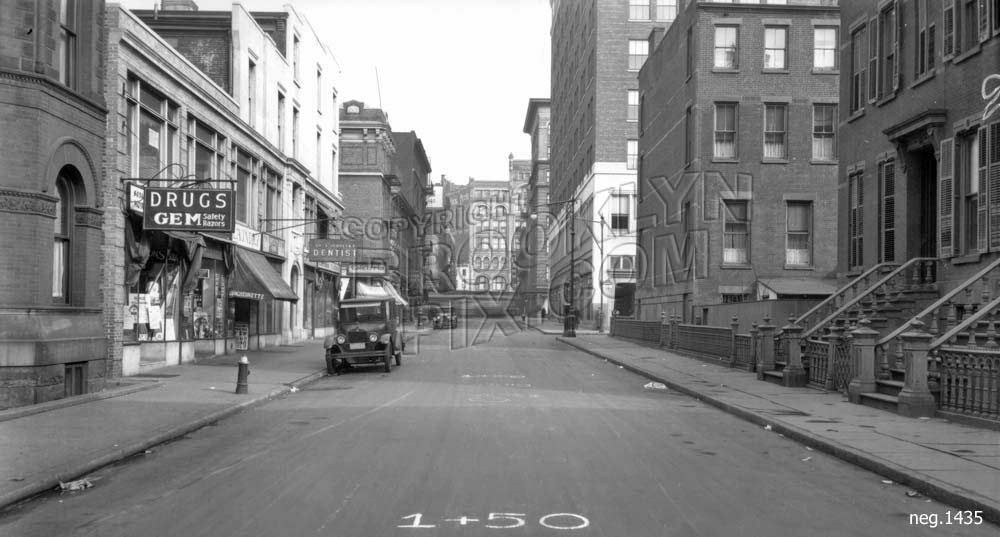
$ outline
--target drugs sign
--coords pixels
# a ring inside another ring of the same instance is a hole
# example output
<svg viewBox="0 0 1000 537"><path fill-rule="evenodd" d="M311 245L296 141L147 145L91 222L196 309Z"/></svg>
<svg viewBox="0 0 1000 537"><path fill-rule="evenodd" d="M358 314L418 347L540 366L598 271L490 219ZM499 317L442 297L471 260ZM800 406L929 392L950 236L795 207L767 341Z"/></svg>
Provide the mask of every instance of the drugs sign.
<svg viewBox="0 0 1000 537"><path fill-rule="evenodd" d="M164 188L146 188L144 202L144 229L151 230L204 231L227 232L234 232L234 213L233 190L211 190Z"/></svg>

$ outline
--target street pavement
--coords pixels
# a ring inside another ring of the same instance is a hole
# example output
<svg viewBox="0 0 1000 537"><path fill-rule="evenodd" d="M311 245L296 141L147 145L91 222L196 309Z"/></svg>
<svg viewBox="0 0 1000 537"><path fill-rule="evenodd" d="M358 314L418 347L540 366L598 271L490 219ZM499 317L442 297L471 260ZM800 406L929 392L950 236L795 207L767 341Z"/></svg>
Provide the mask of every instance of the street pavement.
<svg viewBox="0 0 1000 537"><path fill-rule="evenodd" d="M980 510L995 522L999 452L996 433L936 420L912 420L840 401L838 395L787 389L753 380L753 376L604 336L582 336L571 342L609 362L572 351L548 335L490 330L485 338L442 331L422 335L409 346L402 366L389 374L361 370L341 377L323 377L319 342L251 353L250 395L235 395L236 356L157 370L154 388L22 416L0 415L0 456L0 505L12 503L137 453L140 458L87 475L94 489L38 497L0 513L1 535L300 535L387 535L434 529L426 535L479 534L528 525L527 535L573 530L584 535L764 535L990 535L997 527L944 524L957 508ZM825 455L821 451L880 472L887 480ZM649 388L627 368L668 385ZM907 514L924 515L924 524L907 522ZM927 495L943 499L948 505L929 501Z"/></svg>

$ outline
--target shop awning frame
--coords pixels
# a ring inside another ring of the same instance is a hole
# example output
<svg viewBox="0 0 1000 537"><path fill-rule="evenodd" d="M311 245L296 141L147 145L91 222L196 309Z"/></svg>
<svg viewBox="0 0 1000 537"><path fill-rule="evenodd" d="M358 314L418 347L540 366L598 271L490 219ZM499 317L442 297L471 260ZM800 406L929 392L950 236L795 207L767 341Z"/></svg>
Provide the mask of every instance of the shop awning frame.
<svg viewBox="0 0 1000 537"><path fill-rule="evenodd" d="M299 298L291 288L274 269L262 254L236 246L236 262L233 279L230 285L230 296L241 298L259 299L256 295L272 298L276 300L295 301Z"/></svg>

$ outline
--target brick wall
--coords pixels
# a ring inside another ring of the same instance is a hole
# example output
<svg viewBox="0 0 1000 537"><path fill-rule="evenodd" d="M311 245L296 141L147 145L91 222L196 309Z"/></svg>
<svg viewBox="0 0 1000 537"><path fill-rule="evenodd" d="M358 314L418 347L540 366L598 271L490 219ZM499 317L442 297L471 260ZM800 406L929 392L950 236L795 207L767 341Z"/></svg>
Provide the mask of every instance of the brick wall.
<svg viewBox="0 0 1000 537"><path fill-rule="evenodd" d="M812 42L814 21L838 22L836 9L790 9L779 6L740 6L724 20L720 9L698 6L687 9L668 30L640 73L642 112L640 199L638 211L640 272L637 294L644 306L644 316L657 316L661 310L681 314L680 304L687 293L689 306L721 303L720 285L748 288L759 278L826 278L834 275L837 233L836 162L817 163L812 160L813 105L838 103L837 74L813 74ZM723 267L723 197L750 200L750 265L730 268ZM812 265L804 269L785 267L786 229L786 203L795 200L812 202ZM786 160L764 163L763 123L765 102L786 104ZM713 158L716 102L737 103L737 154L735 160ZM739 69L735 72L713 71L714 23L739 21ZM765 20L787 26L787 70L763 73L763 37ZM689 80L686 75L687 31L691 27L696 71ZM694 160L686 167L686 110L690 107ZM690 203L690 233L683 228L684 202Z"/></svg>

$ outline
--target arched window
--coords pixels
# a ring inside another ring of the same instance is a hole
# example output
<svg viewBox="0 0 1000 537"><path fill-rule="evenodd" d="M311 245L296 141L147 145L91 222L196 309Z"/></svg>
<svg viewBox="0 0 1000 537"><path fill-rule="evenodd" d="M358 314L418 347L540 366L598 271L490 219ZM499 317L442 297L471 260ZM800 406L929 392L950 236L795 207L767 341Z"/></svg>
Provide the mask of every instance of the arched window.
<svg viewBox="0 0 1000 537"><path fill-rule="evenodd" d="M506 283L504 278L500 276L495 276L491 283L491 290L496 291L503 291Z"/></svg>
<svg viewBox="0 0 1000 537"><path fill-rule="evenodd" d="M52 296L54 302L63 303L68 303L70 295L70 261L71 239L71 221L74 204L72 198L69 180L62 172L57 178L55 192L58 199L56 203L56 211L54 225L52 271Z"/></svg>
<svg viewBox="0 0 1000 537"><path fill-rule="evenodd" d="M494 257L492 261L492 265L494 269L498 269L501 267L500 262L500 258L498 257Z"/></svg>
<svg viewBox="0 0 1000 537"><path fill-rule="evenodd" d="M501 218L505 218L507 214L507 212L506 207L502 206L496 206L495 211L496 217Z"/></svg>
<svg viewBox="0 0 1000 537"><path fill-rule="evenodd" d="M489 279L485 276L479 276L476 281L476 291L486 291L489 285Z"/></svg>

